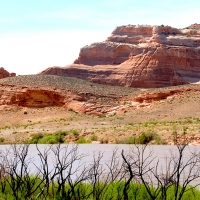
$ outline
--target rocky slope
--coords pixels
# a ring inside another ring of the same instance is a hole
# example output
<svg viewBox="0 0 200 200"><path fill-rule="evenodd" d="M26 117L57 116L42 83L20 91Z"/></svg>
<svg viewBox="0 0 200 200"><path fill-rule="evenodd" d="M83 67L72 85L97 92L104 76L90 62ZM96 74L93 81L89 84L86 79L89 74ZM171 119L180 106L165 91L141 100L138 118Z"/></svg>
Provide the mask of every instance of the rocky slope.
<svg viewBox="0 0 200 200"><path fill-rule="evenodd" d="M73 78L65 77L41 75L29 75L25 76L22 76L5 78L0 80L0 110L8 106L13 107L27 107L32 108L55 107L62 107L80 113L99 115L111 113L116 110L120 110L123 106L118 105L116 106L112 106L118 101L128 96L128 94L135 92L134 88L131 90L120 87L109 87L102 85L91 83L86 81Z"/></svg>
<svg viewBox="0 0 200 200"><path fill-rule="evenodd" d="M192 144L199 145L200 137L199 138L200 110L199 104L200 96L200 85L196 85L192 84L188 85L149 89L141 89L129 87L112 86L101 84L92 83L88 81L71 77L56 76L48 75L29 75L23 76L11 77L0 79L0 137L6 140L4 143L23 143L32 138L34 134L42 133L43 134L51 134L61 130L67 130L70 134L65 137L65 142L74 142L81 138L89 140L95 135L99 138L96 142L115 143L126 143L126 139L133 137L137 137L143 133L147 133L151 131L162 137L167 144L174 144L175 139L178 141L182 141L186 139ZM80 133L78 137L74 136L71 130L76 130ZM174 132L178 133L175 138Z"/></svg>
<svg viewBox="0 0 200 200"><path fill-rule="evenodd" d="M33 108L56 107L62 107L80 113L98 115L110 115L123 112L140 109L145 107L149 108L153 106L155 102L166 100L170 102L175 98L184 95L189 95L200 92L200 85L195 85L170 88L141 90L127 87L108 86L97 84L75 78L57 76L41 75L30 75L26 76L22 76L5 78L0 80L0 110L4 110L8 107L16 107L20 108L24 107Z"/></svg>
<svg viewBox="0 0 200 200"><path fill-rule="evenodd" d="M200 80L200 29L198 24L194 24L184 29L179 29L168 26L160 25L162 26L135 25L121 26L116 28L105 42L96 43L83 47L80 51L79 57L73 62L75 63L64 67L52 67L45 70L40 74L51 74L55 75L76 77L99 83L114 85L119 85L123 86L147 88L161 87L185 84L197 82Z"/></svg>

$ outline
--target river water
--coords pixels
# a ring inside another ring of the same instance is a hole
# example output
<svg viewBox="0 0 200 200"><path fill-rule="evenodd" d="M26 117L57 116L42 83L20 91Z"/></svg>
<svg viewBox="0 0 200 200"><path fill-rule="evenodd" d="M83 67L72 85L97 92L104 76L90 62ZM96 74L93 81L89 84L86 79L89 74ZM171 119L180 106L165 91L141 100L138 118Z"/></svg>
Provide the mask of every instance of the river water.
<svg viewBox="0 0 200 200"><path fill-rule="evenodd" d="M143 148L144 153L139 155L140 159L145 160L146 168L151 167L155 169L157 163L158 165L157 173L164 175L169 171L174 169L175 162L171 162L170 166L169 163L173 156L175 160L178 156L178 150L177 146L161 145L151 145L147 146L144 151L144 146L140 145L136 146L135 145L115 144L79 144L78 146L70 144L62 144L60 147L60 158L63 163L72 158L72 154L75 156L81 156L82 158L74 162L73 167L75 171L80 165L88 166L92 164L99 156L101 157L100 162L104 169L104 174L107 169L107 165L109 165L114 151L116 151L117 158L118 164L122 163L122 158L121 154L123 150L125 156L133 156L132 159L137 159L139 152L141 153ZM48 157L48 166L51 171L55 167L57 162L55 156L56 148L58 148L58 145L51 145L53 146L45 145L38 145L39 152L36 147L36 145L30 145L28 149L28 153L27 160L30 159L30 160L26 162L30 162L29 167L34 174L37 170L42 168L41 161L39 154L44 155L46 151ZM198 154L200 151L200 146L188 146L184 149L183 156L183 164L187 163L190 159L194 152ZM0 147L1 155L7 155L8 160L12 160L13 156L13 145L1 145ZM200 160L200 156L196 156L195 159L198 158L195 166L192 170L192 173L196 174L199 173ZM187 177L190 171L190 165L184 169L182 175L183 181L185 177ZM19 155L23 155L22 151L23 145L19 145L15 147L18 149ZM200 181L200 179L197 179L191 183L194 184L198 184ZM72 151L73 153L67 154ZM75 148L78 148L74 151L73 151Z"/></svg>

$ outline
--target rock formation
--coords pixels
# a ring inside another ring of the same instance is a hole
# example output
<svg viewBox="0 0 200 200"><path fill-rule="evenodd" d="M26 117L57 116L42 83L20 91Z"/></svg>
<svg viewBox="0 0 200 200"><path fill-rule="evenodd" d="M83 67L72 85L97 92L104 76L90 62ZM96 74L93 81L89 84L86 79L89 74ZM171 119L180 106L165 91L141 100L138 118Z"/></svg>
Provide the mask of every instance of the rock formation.
<svg viewBox="0 0 200 200"><path fill-rule="evenodd" d="M10 73L7 71L2 67L0 67L0 79L8 77L13 77L17 75L14 73Z"/></svg>
<svg viewBox="0 0 200 200"><path fill-rule="evenodd" d="M110 105L104 105L99 103L98 101L94 102L93 100L97 98L91 94L76 93L72 91L52 88L43 87L36 87L26 86L12 85L0 84L0 111L2 106L6 107L4 106L19 107L40 108L53 106L58 107L63 107L69 110L72 110L79 113L91 114L95 115L99 115L111 113L120 107L113 107Z"/></svg>
<svg viewBox="0 0 200 200"><path fill-rule="evenodd" d="M45 70L40 74L51 74L63 76L70 76L80 78L99 83L114 85L119 85L133 87L143 87L147 88L156 87L161 87L185 84L197 82L200 80L200 25L195 24L183 29L179 29L168 26L160 25L162 26L135 25L121 26L116 28L105 42L96 43L83 47L80 51L79 57L72 64L62 68L58 67L53 67Z"/></svg>
<svg viewBox="0 0 200 200"><path fill-rule="evenodd" d="M154 103L163 100L172 101L176 97L187 95L190 95L189 92L193 92L193 94L200 91L200 87L185 87L180 88L168 89L161 91L145 91L134 95L134 98L132 95L120 98L112 97L108 97L104 96L103 98L109 98L111 103L102 103L102 99L97 95L92 94L88 93L79 93L72 91L68 89L58 89L50 87L37 87L16 85L0 84L0 110L6 106L18 107L40 108L53 106L58 107L63 107L69 110L72 110L79 113L98 115L99 116L103 114L107 115L111 115L117 112L121 112L151 107Z"/></svg>

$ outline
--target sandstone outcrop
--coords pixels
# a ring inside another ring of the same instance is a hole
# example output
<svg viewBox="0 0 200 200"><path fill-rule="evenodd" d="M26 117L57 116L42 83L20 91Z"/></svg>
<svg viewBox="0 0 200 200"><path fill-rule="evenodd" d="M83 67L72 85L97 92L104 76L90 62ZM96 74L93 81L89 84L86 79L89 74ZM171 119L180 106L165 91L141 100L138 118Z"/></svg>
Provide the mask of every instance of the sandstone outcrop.
<svg viewBox="0 0 200 200"><path fill-rule="evenodd" d="M152 103L156 101L165 100L165 99L172 100L174 96L180 96L192 91L193 92L199 92L200 90L199 86L198 88L186 88L174 89L170 89L165 91L149 92L145 92L138 95L133 98L134 101L141 103Z"/></svg>
<svg viewBox="0 0 200 200"><path fill-rule="evenodd" d="M26 76L21 76L5 78L0 80L0 110L5 108L6 106L13 107L27 107L31 108L56 107L62 107L80 113L98 115L112 115L119 112L124 112L138 109L149 108L153 106L155 102L166 100L171 103L174 99L184 95L192 96L194 94L200 92L200 85L194 85L160 89L137 89L125 87L109 86L96 84L75 78L57 76L37 75L30 75Z"/></svg>
<svg viewBox="0 0 200 200"><path fill-rule="evenodd" d="M155 87L161 87L193 83L200 81L200 24L194 24L184 29L179 29L168 26L160 25L162 26L135 25L121 26L116 28L105 42L96 43L83 47L80 51L79 57L73 62L75 63L64 67L52 67L45 70L40 74L51 74L63 76L68 76L80 78L99 83L132 87L148 88Z"/></svg>
<svg viewBox="0 0 200 200"><path fill-rule="evenodd" d="M52 88L31 87L25 86L9 85L5 85L0 85L0 108L7 106L35 108L52 107L50 106L59 107L63 107L69 110L72 110L76 112L81 113L99 115L106 114L116 109L116 108L109 105L103 105L98 102L91 102L87 101L95 98L92 96L88 98L89 94L80 94L67 90L63 90Z"/></svg>
<svg viewBox="0 0 200 200"><path fill-rule="evenodd" d="M0 67L0 79L8 77L13 77L17 75L14 73L10 73L2 67Z"/></svg>
<svg viewBox="0 0 200 200"><path fill-rule="evenodd" d="M13 85L4 85L0 85L0 110L6 106L17 107L39 108L48 107L63 107L69 110L72 110L79 113L98 115L99 116L103 114L107 115L111 115L117 112L123 112L129 110L134 110L144 108L148 108L153 106L154 102L157 102L161 100L166 100L171 102L175 97L179 97L186 94L189 94L189 92L200 92L200 87L190 88L170 89L163 91L147 92L149 91L141 92L133 97L132 95L121 98L116 99L115 97L106 104L105 101L103 104L101 99L93 94L78 93L68 90L52 88L47 88Z"/></svg>

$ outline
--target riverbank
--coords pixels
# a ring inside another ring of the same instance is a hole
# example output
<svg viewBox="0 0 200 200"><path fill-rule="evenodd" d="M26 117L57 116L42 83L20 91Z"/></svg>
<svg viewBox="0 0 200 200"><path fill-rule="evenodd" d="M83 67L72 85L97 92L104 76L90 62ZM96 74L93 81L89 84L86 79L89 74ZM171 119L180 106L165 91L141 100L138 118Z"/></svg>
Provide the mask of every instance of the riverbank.
<svg viewBox="0 0 200 200"><path fill-rule="evenodd" d="M95 145L97 144L67 145L4 145L0 146L0 164L0 197L4 199L61 199L65 198L72 199L138 199L199 199L200 193L198 189L200 176L199 162L200 152L199 147L179 146L170 146L152 145L148 146L136 145Z"/></svg>
<svg viewBox="0 0 200 200"><path fill-rule="evenodd" d="M155 134L160 137L160 141L151 140L150 144L176 144L177 140L181 142L184 140L193 145L199 145L200 118L197 117L198 112L191 112L186 116L185 112L176 114L171 113L171 109L167 108L166 101L162 106L158 104L151 108L146 108L109 116L99 116L80 114L73 111L66 110L65 108L52 107L42 108L18 108L8 107L1 110L0 117L0 140L2 144L19 143L24 143L31 140L35 135L40 134L44 136L51 135L55 135L55 133L61 131L66 133L63 139L63 143L77 143L77 141L84 143L84 142L97 143L132 143L133 138L138 138L142 134ZM175 105L172 109L176 109Z"/></svg>
<svg viewBox="0 0 200 200"><path fill-rule="evenodd" d="M186 142L192 145L199 145L200 137L200 109L199 105L200 95L200 90L199 85L187 85L161 88L143 89L103 85L92 83L84 80L68 77L52 76L30 75L26 76L11 77L1 80L0 130L0 142L3 144L26 143L34 139L34 137L42 137L42 142L51 141L48 143L58 143L59 141L65 143L123 143L127 144L132 143L142 143L141 136L147 143L154 144L174 144ZM58 133L62 133L61 138Z"/></svg>

